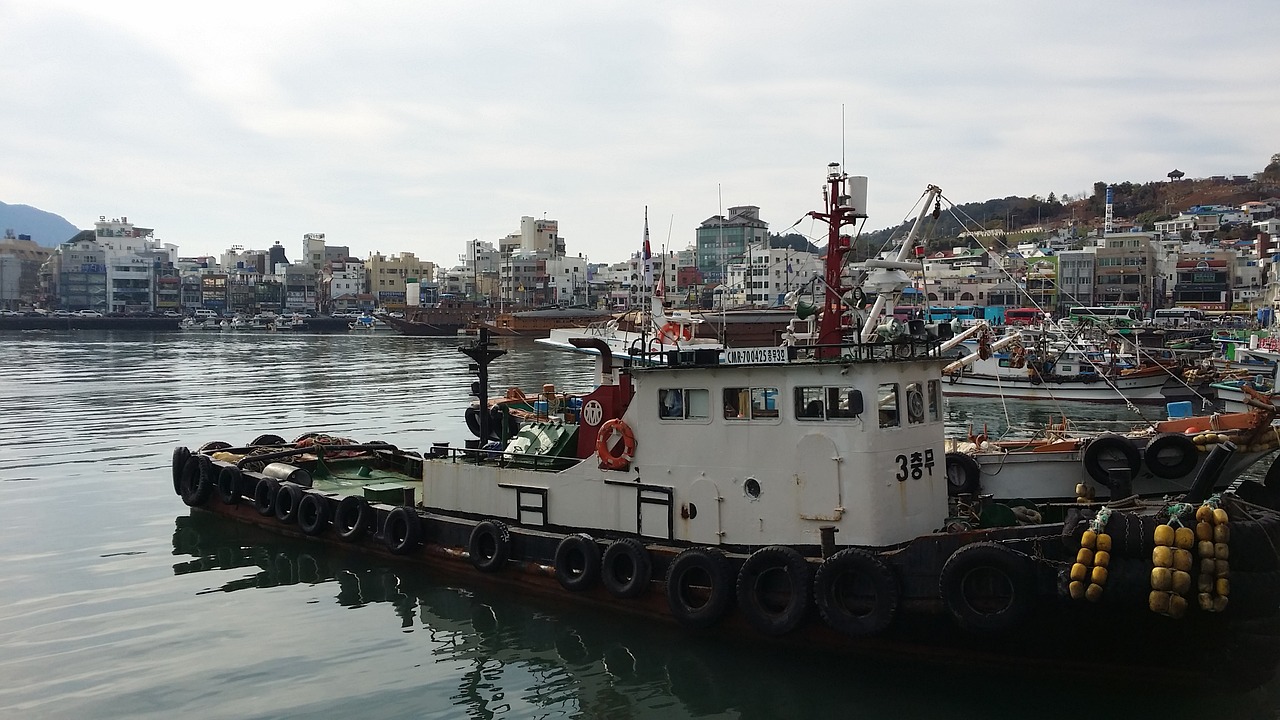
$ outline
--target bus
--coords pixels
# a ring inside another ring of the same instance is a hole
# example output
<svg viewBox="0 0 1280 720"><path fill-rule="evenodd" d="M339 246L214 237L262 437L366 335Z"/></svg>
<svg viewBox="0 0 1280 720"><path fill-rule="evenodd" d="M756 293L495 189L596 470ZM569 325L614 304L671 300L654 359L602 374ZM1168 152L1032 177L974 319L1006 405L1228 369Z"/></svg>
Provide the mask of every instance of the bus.
<svg viewBox="0 0 1280 720"><path fill-rule="evenodd" d="M1010 325L1038 325L1042 323L1044 319L1044 313L1036 308L1010 308L1005 310L1004 315L1005 324Z"/></svg>
<svg viewBox="0 0 1280 720"><path fill-rule="evenodd" d="M1141 323L1143 314L1139 308L1130 306L1081 306L1070 308L1068 316L1073 322L1100 322L1119 327L1126 327Z"/></svg>
<svg viewBox="0 0 1280 720"><path fill-rule="evenodd" d="M1154 310L1153 324L1169 327L1183 327L1194 324L1202 323L1206 318L1204 312L1197 308L1176 307L1158 309Z"/></svg>

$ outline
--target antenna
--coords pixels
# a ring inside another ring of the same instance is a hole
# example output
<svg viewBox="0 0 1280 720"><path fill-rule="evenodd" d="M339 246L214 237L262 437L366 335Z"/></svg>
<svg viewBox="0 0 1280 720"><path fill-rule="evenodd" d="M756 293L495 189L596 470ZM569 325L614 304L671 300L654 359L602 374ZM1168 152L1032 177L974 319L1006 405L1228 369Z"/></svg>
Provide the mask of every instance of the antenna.
<svg viewBox="0 0 1280 720"><path fill-rule="evenodd" d="M847 168L845 144L846 127L845 110L845 104L841 103L841 142L842 146L841 151L841 164L842 168Z"/></svg>

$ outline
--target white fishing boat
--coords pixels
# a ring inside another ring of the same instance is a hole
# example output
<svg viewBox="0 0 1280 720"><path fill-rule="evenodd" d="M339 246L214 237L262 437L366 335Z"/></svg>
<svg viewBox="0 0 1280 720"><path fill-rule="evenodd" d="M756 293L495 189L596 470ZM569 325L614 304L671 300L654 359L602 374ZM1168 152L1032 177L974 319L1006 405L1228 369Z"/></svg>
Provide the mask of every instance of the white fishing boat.
<svg viewBox="0 0 1280 720"><path fill-rule="evenodd" d="M754 634L801 648L829 647L916 658L946 656L1126 680L1264 683L1280 661L1280 647L1252 623L1274 624L1280 606L1279 555L1269 539L1280 533L1279 496L1259 483L1211 495L1212 472L1174 502L1108 507L1092 502L1014 511L1010 504L952 501L945 472L940 339L922 325L891 341L876 334L881 307L873 307L862 330L851 338L839 301L851 289L843 273L850 244L842 229L865 215L865 178L850 178L835 164L827 177L827 209L813 215L829 224L826 298L814 345L657 354L649 363L614 364L604 338L577 339L597 351L595 388L545 415L493 438L489 412L477 414L481 437L461 449L438 443L424 456L390 446L308 433L291 444L268 434L237 448L220 441L173 452L173 487L190 506L270 530L435 571L484 572L490 585L679 624L699 633L718 628L740 640ZM488 365L501 355L481 329L477 343L460 349L475 363L477 406L486 407ZM879 261L869 278L887 293L903 274L895 261ZM1231 458L1235 444L1222 441L1210 455L1215 468ZM1190 526L1210 538L1197 551ZM1178 653L1145 652L1156 642ZM1213 660L1188 666L1187 657Z"/></svg>

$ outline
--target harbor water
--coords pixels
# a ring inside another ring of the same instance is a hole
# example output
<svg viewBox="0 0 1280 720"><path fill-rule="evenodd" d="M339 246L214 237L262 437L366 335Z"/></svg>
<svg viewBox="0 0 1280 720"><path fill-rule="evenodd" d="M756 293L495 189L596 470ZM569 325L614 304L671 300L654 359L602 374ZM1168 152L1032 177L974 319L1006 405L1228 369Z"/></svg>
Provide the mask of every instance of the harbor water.
<svg viewBox="0 0 1280 720"><path fill-rule="evenodd" d="M67 332L0 335L0 704L0 718L686 718L994 718L1159 717L1274 718L1280 710L1280 684L1241 693L1165 686L1098 690L1051 674L1012 681L986 669L778 648L747 639L691 636L669 625L495 592L466 575L444 576L272 535L186 508L172 490L169 456L174 446L218 440L240 443L267 432L290 438L314 430L422 450L439 441L460 445L469 437L463 418L471 376L457 339L380 336ZM949 400L947 418L953 433L984 430L993 437L1068 414L1074 421L1105 423L1142 419L1125 406L1059 407L984 400ZM593 377L592 360L521 341L499 340L511 352L491 366L491 387L586 389Z"/></svg>

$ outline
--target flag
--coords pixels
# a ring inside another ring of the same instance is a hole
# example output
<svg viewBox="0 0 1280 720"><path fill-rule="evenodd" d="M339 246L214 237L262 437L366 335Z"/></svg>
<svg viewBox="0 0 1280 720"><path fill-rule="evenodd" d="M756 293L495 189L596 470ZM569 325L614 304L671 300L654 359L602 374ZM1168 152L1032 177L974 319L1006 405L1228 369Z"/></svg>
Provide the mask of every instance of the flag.
<svg viewBox="0 0 1280 720"><path fill-rule="evenodd" d="M643 265L645 288L653 288L653 271L651 250L646 205L644 213Z"/></svg>

